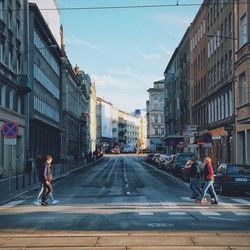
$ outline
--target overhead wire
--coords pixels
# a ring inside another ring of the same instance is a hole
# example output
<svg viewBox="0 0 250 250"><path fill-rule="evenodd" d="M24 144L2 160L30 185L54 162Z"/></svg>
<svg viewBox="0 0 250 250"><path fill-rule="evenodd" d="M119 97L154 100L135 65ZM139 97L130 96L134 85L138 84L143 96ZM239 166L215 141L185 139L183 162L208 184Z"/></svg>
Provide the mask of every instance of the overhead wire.
<svg viewBox="0 0 250 250"><path fill-rule="evenodd" d="M162 4L142 5L127 5L107 6L99 6L79 7L81 6L75 7L68 7L48 8L40 8L40 10L47 11L59 10L60 11L66 11L85 10L107 10L126 9L131 9L150 8L158 8L177 7L188 7L197 6L208 5L212 5L214 4L209 1L204 1L201 3L181 3L177 0L177 2L176 3L168 4ZM246 0L244 1L239 1L238 4L249 4L250 0ZM234 3L238 0L234 0L223 3L225 4L236 4ZM3 9L2 11L8 11L7 9ZM18 9L21 10L25 10L23 9Z"/></svg>

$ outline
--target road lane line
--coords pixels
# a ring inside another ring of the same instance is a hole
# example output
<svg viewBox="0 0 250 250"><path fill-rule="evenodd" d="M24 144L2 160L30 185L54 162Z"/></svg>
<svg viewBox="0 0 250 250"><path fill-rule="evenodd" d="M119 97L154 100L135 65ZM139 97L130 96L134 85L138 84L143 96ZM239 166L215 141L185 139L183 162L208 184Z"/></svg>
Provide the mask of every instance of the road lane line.
<svg viewBox="0 0 250 250"><path fill-rule="evenodd" d="M249 213L243 212L233 212L235 215L240 216L250 216L250 211Z"/></svg>
<svg viewBox="0 0 250 250"><path fill-rule="evenodd" d="M250 202L246 200L242 199L231 199L234 201L245 205L250 206Z"/></svg>
<svg viewBox="0 0 250 250"><path fill-rule="evenodd" d="M199 212L202 213L200 214L207 216L221 216L221 214L216 212L212 212L205 210Z"/></svg>
<svg viewBox="0 0 250 250"><path fill-rule="evenodd" d="M20 200L16 201L13 201L1 206L1 208L10 208L15 206L24 202L26 200Z"/></svg>
<svg viewBox="0 0 250 250"><path fill-rule="evenodd" d="M154 215L154 213L144 212L140 212L139 215L143 216L148 215Z"/></svg>
<svg viewBox="0 0 250 250"><path fill-rule="evenodd" d="M185 212L169 212L169 215L187 215L187 213Z"/></svg>
<svg viewBox="0 0 250 250"><path fill-rule="evenodd" d="M238 221L235 219L226 218L218 217L209 217L210 219L214 219L228 221Z"/></svg>

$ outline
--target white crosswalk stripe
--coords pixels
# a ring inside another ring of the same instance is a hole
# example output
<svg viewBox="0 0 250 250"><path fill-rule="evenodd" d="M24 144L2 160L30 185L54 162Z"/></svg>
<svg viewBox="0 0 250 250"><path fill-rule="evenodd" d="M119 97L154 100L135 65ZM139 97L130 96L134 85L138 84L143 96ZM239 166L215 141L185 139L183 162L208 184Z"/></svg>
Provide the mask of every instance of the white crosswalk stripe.
<svg viewBox="0 0 250 250"><path fill-rule="evenodd" d="M205 210L199 212L202 213L200 214L207 216L220 216L221 214L217 212L216 212Z"/></svg>
<svg viewBox="0 0 250 250"><path fill-rule="evenodd" d="M15 206L24 202L26 200L19 200L17 201L13 201L8 203L1 206L1 208L10 208Z"/></svg>
<svg viewBox="0 0 250 250"><path fill-rule="evenodd" d="M244 204L245 205L250 206L250 202L244 199L231 199L234 201L238 203Z"/></svg>

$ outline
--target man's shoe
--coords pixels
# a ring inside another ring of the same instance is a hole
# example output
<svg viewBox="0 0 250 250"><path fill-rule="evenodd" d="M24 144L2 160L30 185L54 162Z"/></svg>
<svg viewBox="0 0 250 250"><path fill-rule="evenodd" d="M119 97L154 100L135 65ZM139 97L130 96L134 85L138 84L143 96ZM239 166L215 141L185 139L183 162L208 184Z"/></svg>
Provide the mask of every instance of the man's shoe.
<svg viewBox="0 0 250 250"><path fill-rule="evenodd" d="M46 202L42 201L41 204L43 206L47 206L50 205Z"/></svg>
<svg viewBox="0 0 250 250"><path fill-rule="evenodd" d="M211 204L218 204L218 201L212 201Z"/></svg>
<svg viewBox="0 0 250 250"><path fill-rule="evenodd" d="M54 200L53 199L52 204L56 204L60 201L58 200Z"/></svg>

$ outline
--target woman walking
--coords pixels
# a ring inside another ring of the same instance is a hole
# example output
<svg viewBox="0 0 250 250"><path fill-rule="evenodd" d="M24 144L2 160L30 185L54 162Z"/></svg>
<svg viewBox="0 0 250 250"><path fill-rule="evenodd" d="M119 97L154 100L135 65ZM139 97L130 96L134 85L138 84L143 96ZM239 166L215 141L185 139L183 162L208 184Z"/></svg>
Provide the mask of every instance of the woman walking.
<svg viewBox="0 0 250 250"><path fill-rule="evenodd" d="M206 202L205 198L208 190L211 189L213 201L211 201L211 204L218 204L218 199L216 193L214 189L214 172L212 164L212 161L210 157L206 157L204 160L203 171L204 176L204 180L205 182L202 190L202 194L199 200L197 200L198 203L203 204Z"/></svg>

